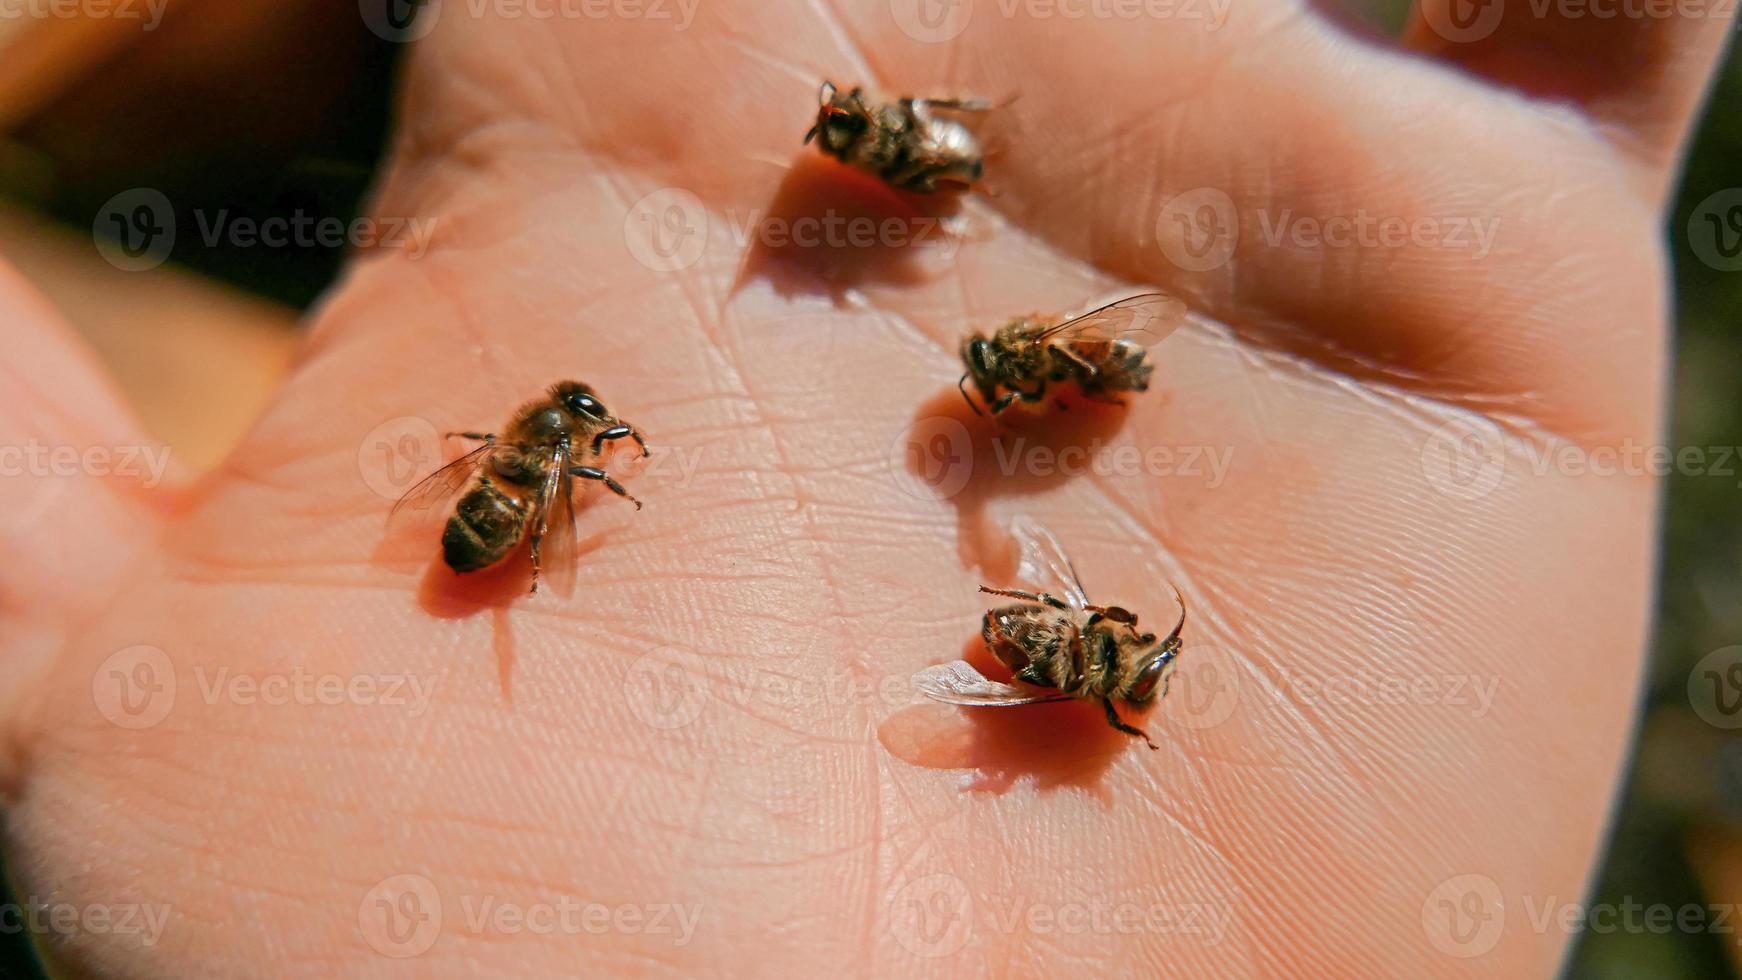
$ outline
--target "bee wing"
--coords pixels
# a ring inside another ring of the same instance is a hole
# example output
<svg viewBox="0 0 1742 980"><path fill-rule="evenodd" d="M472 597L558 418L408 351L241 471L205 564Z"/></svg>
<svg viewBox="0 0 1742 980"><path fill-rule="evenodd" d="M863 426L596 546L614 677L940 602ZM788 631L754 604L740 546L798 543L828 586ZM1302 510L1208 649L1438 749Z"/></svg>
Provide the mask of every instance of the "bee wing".
<svg viewBox="0 0 1742 980"><path fill-rule="evenodd" d="M559 448L553 451L545 480L541 487L537 503L536 524L541 540L541 578L559 595L566 597L572 594L576 571L576 532L573 507L573 478L569 471L571 460L568 451Z"/></svg>
<svg viewBox="0 0 1742 980"><path fill-rule="evenodd" d="M389 530L446 516L447 506L457 493L470 482L474 474L501 450L501 445L487 443L446 464L410 488L394 505L389 512L388 524Z"/></svg>
<svg viewBox="0 0 1742 980"><path fill-rule="evenodd" d="M1074 566L1053 533L1044 525L1026 516L1021 516L1012 521L1011 532L1019 544L1020 559L1018 575L1022 581L1045 592L1060 594L1073 609L1082 610L1089 603Z"/></svg>
<svg viewBox="0 0 1742 980"><path fill-rule="evenodd" d="M1011 706L1042 703L1068 699L1068 695L1047 689L996 682L987 678L966 661L958 661L926 667L913 676L914 685L928 697L940 702L968 706Z"/></svg>
<svg viewBox="0 0 1742 980"><path fill-rule="evenodd" d="M1152 349L1186 321L1187 307L1182 301L1166 293L1151 292L1122 299L1048 328L1039 334L1039 338L1069 341L1127 341L1147 349Z"/></svg>

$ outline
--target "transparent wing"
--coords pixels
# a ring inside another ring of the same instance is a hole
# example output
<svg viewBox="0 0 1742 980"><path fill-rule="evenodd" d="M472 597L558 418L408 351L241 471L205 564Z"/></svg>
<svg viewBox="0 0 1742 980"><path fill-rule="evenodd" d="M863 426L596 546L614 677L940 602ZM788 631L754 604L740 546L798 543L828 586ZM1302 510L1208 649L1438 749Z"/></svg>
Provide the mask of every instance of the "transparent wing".
<svg viewBox="0 0 1742 980"><path fill-rule="evenodd" d="M1011 706L1042 703L1069 699L1067 695L1046 689L996 682L985 677L969 663L959 660L926 668L913 675L913 682L920 692L933 699L945 703L970 706Z"/></svg>
<svg viewBox="0 0 1742 980"><path fill-rule="evenodd" d="M1074 609L1080 610L1090 604L1074 567L1054 534L1046 526L1027 516L1020 516L1011 523L1011 532L1019 546L1020 561L1018 575L1024 583L1062 598Z"/></svg>
<svg viewBox="0 0 1742 980"><path fill-rule="evenodd" d="M558 449L553 452L537 504L537 527L541 536L541 579L557 594L566 597L572 594L576 572L576 532L573 509L573 479L569 471L571 460L566 450Z"/></svg>
<svg viewBox="0 0 1742 980"><path fill-rule="evenodd" d="M1182 301L1166 293L1153 292L1128 297L1050 327L1039 334L1040 339L1053 338L1075 343L1109 343L1122 340L1148 349L1153 348L1185 322L1188 308Z"/></svg>
<svg viewBox="0 0 1742 980"><path fill-rule="evenodd" d="M493 458L502 448L496 444L485 444L448 463L413 486L397 501L389 512L388 525L390 529L445 517L448 505L461 489L467 486L476 472Z"/></svg>

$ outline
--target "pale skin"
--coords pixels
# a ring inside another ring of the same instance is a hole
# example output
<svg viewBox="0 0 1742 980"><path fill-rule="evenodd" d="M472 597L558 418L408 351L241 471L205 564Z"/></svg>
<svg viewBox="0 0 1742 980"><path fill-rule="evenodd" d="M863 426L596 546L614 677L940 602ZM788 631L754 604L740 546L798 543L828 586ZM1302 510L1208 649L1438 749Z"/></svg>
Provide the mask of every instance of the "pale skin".
<svg viewBox="0 0 1742 980"><path fill-rule="evenodd" d="M0 637L6 848L16 893L78 904L167 906L157 942L86 928L53 937L53 960L72 974L375 976L629 974L1546 976L1569 936L1533 927L1526 908L1582 895L1597 860L1630 731L1651 601L1658 483L1650 478L1534 471L1524 449L1551 435L1585 448L1661 439L1668 339L1660 211L1725 25L1717 20L1505 22L1482 43L1449 44L1418 23L1403 50L1345 37L1315 7L1245 0L1217 30L1183 20L1039 20L983 7L957 39L917 44L878 3L857 12L710 2L674 44L670 21L474 19L456 4L408 61L393 152L372 212L438 220L427 254L370 253L315 312L296 371L229 461L196 485L22 475L0 480ZM386 500L359 473L364 437L397 416L485 432L559 378L582 379L668 459L637 474L626 451L608 462L646 509L592 489L582 503L576 592L526 597L517 570L457 581L437 566L436 541L382 542ZM1160 751L1111 730L1094 704L972 710L911 702L906 676L976 650L983 585L1018 587L1001 527L1021 511L1055 527L1095 601L1130 607L1152 631L1174 621L1171 581L1192 607L1172 694L1140 720ZM1021 98L984 119L995 195L968 203L943 248L753 248L734 236L753 208L777 217L913 213L800 143L822 77L926 94ZM1009 422L1000 447L955 391L960 333L1022 312L1065 311L1138 287L1176 292L1197 318L1158 348L1150 391L1131 402ZM3 273L0 445L126 446L146 440L102 371L25 280ZM1284 215L1493 221L1493 245L1265 240ZM712 229L701 257L670 272L636 259L634 203L661 187L695 194ZM1425 475L1436 426L1495 418L1510 453L1498 484L1469 500ZM99 707L111 656L141 643L164 651L179 688L157 724L120 728ZM1194 271L1169 256L1167 202L1202 187L1228 195L1242 234L1227 262ZM423 708L352 690L332 703L262 703L217 679L411 677L434 686ZM974 472L942 500L909 473L903 429L948 435L934 417L963 425ZM1505 927L1473 957L1435 930L1468 874L1492 881ZM407 958L368 916L406 907L395 876L421 875L441 901L440 934ZM1021 453L1134 446L1138 469L1058 474ZM535 930L485 913L592 904L638 911ZM1185 460L1190 447L1227 455L1221 480Z"/></svg>

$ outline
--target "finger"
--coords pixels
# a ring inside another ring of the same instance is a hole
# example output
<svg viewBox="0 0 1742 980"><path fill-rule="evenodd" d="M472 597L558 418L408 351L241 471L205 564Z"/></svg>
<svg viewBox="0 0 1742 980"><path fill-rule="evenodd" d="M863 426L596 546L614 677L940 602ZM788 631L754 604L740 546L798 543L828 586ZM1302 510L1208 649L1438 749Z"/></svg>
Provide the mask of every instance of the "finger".
<svg viewBox="0 0 1742 980"><path fill-rule="evenodd" d="M1734 6L1721 0L1418 0L1405 33L1405 43L1497 82L1541 98L1577 103L1605 126L1620 148L1643 164L1662 193L1727 36Z"/></svg>
<svg viewBox="0 0 1742 980"><path fill-rule="evenodd" d="M63 321L10 266L0 262L0 321L8 324L8 357L0 361L0 555L0 656L5 664L0 685L0 724L13 739L29 694L74 625L109 600L120 579L156 528L163 495L154 492L167 476L168 450L143 436L100 368ZM11 753L0 753L0 781L12 760Z"/></svg>

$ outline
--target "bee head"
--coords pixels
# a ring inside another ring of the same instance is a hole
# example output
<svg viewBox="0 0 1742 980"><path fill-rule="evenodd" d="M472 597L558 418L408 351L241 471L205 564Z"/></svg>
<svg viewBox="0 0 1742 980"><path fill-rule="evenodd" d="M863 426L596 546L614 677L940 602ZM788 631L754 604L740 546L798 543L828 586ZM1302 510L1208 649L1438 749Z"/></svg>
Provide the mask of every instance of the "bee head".
<svg viewBox="0 0 1742 980"><path fill-rule="evenodd" d="M580 419L590 421L610 421L612 417L606 408L597 398L589 387L584 384L576 382L562 382L553 387L553 395L566 411Z"/></svg>
<svg viewBox="0 0 1742 980"><path fill-rule="evenodd" d="M992 342L983 336L976 334L964 339L960 351L966 372L961 382L972 378L983 399L989 403L996 397L998 384L998 362ZM970 407L974 407L970 399Z"/></svg>
<svg viewBox="0 0 1742 980"><path fill-rule="evenodd" d="M860 138L870 124L870 112L863 104L861 91L857 87L843 97L832 83L825 81L819 94L819 108L816 122L805 138L806 145L816 139L825 152L840 156Z"/></svg>
<svg viewBox="0 0 1742 980"><path fill-rule="evenodd" d="M1123 693L1124 699L1135 705L1145 705L1165 695L1177 660L1178 645L1159 647L1147 654ZM1153 635L1148 635L1149 639L1153 641Z"/></svg>
<svg viewBox="0 0 1742 980"><path fill-rule="evenodd" d="M1156 635L1152 633L1140 634L1134 638L1145 650L1123 694L1125 699L1135 705L1141 706L1165 696L1182 646L1181 634L1186 620L1185 603L1181 597L1181 617L1169 635L1158 644Z"/></svg>

